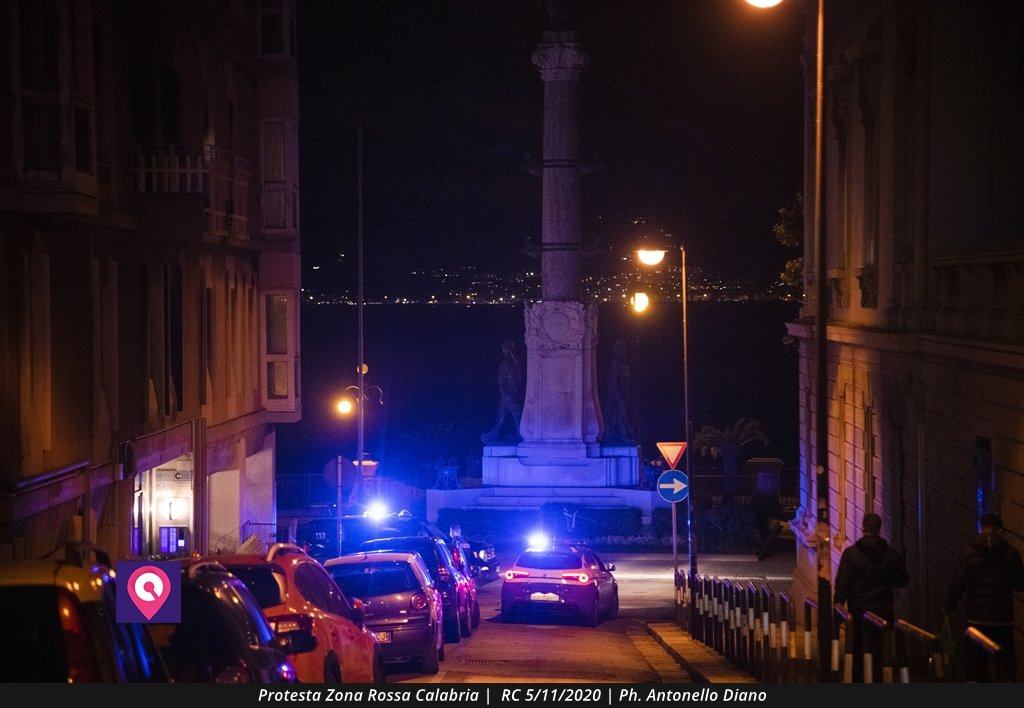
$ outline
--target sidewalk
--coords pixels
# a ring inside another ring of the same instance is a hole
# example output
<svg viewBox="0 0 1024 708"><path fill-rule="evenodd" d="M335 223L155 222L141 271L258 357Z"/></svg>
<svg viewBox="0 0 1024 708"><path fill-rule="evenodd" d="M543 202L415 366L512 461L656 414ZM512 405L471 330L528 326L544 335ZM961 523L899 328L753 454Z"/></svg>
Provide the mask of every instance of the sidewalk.
<svg viewBox="0 0 1024 708"><path fill-rule="evenodd" d="M756 683L755 678L736 667L722 657L691 637L675 624L666 622L647 623L648 632L690 675L695 682L706 683Z"/></svg>

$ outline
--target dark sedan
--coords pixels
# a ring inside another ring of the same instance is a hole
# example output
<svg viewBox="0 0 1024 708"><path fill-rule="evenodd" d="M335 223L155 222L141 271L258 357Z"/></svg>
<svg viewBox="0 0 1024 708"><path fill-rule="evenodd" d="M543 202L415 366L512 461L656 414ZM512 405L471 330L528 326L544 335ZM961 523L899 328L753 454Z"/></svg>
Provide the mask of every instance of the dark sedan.
<svg viewBox="0 0 1024 708"><path fill-rule="evenodd" d="M401 552L372 552L352 554L326 561L325 567L348 598L361 601L365 626L372 632L386 661L391 662L416 661L424 673L436 674L444 657L443 620L443 605L441 593L436 587L425 564L417 553Z"/></svg>
<svg viewBox="0 0 1024 708"><path fill-rule="evenodd" d="M443 601L443 626L445 642L456 643L471 634L473 617L478 611L475 582L459 570L447 545L441 539L419 536L378 539L361 543L361 550L368 551L417 552L425 563L435 584L441 592Z"/></svg>
<svg viewBox="0 0 1024 708"><path fill-rule="evenodd" d="M593 551L584 546L566 545L541 548L531 548L523 552L512 566L505 572L502 590L502 617L510 621L530 610L566 613L580 617L589 626L596 626L602 617L612 619L617 618L619 605L618 588L613 575L614 565L605 565Z"/></svg>

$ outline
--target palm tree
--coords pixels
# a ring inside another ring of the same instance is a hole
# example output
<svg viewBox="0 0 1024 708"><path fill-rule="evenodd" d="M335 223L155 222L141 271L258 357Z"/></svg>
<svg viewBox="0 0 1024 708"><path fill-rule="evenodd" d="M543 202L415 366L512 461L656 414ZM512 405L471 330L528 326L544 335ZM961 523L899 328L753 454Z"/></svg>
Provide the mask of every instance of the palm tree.
<svg viewBox="0 0 1024 708"><path fill-rule="evenodd" d="M748 418L741 418L730 427L718 428L708 425L703 426L695 436L694 445L702 456L722 458L726 492L730 494L734 490L735 480L739 466L739 460L744 446L754 443L768 444L768 438L756 419Z"/></svg>

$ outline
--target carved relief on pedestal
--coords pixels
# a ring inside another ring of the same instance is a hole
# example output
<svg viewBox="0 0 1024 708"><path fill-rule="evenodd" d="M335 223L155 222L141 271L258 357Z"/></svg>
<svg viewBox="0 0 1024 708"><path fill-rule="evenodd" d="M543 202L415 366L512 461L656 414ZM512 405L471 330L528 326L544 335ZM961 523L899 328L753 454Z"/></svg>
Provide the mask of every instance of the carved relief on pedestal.
<svg viewBox="0 0 1024 708"><path fill-rule="evenodd" d="M568 301L534 303L526 307L526 337L528 350L593 349L596 339L596 309L587 308L583 303Z"/></svg>

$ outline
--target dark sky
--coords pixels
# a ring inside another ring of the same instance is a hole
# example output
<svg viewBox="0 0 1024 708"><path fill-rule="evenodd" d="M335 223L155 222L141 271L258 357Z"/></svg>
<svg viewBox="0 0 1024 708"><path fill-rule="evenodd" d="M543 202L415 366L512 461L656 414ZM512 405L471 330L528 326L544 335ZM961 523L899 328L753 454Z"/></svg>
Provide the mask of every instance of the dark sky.
<svg viewBox="0 0 1024 708"><path fill-rule="evenodd" d="M299 3L302 229L305 270L344 251L354 261L356 224L356 125L363 124L365 161L365 226L369 280L379 283L418 266L469 263L492 267L530 262L519 250L530 238L539 238L540 182L521 168L540 154L542 84L529 56L541 36L541 14L535 1L303 0ZM802 143L801 2L790 0L774 10L759 11L740 0L585 1L577 20L578 38L591 60L581 79L580 129L583 158L601 167L583 181L584 235L612 252L624 250L635 235L634 218L686 238L692 264L723 274L752 275L775 271L783 256L770 237L775 211L801 187Z"/></svg>

